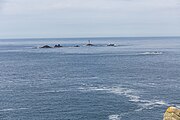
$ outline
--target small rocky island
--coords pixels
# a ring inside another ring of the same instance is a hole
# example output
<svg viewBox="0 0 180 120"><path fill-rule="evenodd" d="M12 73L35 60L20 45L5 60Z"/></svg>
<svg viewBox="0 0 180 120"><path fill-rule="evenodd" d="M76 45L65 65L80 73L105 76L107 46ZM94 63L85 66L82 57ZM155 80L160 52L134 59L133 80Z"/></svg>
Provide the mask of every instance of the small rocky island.
<svg viewBox="0 0 180 120"><path fill-rule="evenodd" d="M79 45L75 45L74 47L81 47Z"/></svg>
<svg viewBox="0 0 180 120"><path fill-rule="evenodd" d="M59 44L58 44L53 47L49 46L50 45L45 45L39 48L57 48L64 47Z"/></svg>
<svg viewBox="0 0 180 120"><path fill-rule="evenodd" d="M39 48L52 48L52 47L48 45L45 45L41 47Z"/></svg>
<svg viewBox="0 0 180 120"><path fill-rule="evenodd" d="M53 46L45 45L38 48L56 48L69 47L81 47L81 45L77 45L67 46L62 46L61 44L57 44ZM89 39L87 44L84 45L86 46L90 46L88 47L94 46L99 47L97 46L101 47L103 46L106 47L104 46L112 47L116 47L116 45L111 43L111 44L102 45L98 45L92 44L90 40Z"/></svg>
<svg viewBox="0 0 180 120"><path fill-rule="evenodd" d="M90 40L88 40L88 44L85 45L88 46L94 46L96 45L92 44Z"/></svg>
<svg viewBox="0 0 180 120"><path fill-rule="evenodd" d="M59 44L58 44L53 47L55 48L57 48L64 47Z"/></svg>
<svg viewBox="0 0 180 120"><path fill-rule="evenodd" d="M109 44L106 46L111 46L115 47L115 44Z"/></svg>

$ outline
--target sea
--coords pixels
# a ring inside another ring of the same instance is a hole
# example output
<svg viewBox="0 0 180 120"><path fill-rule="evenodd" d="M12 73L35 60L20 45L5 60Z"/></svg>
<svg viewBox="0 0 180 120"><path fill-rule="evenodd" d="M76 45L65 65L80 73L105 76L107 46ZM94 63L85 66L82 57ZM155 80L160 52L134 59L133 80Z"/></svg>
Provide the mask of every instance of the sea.
<svg viewBox="0 0 180 120"><path fill-rule="evenodd" d="M170 106L180 107L180 37L116 37L112 38L55 38L21 39L0 39L0 120L162 120L165 111ZM45 45L53 46L56 44L60 44L64 47L56 48L39 48ZM86 46L89 40L95 46Z"/></svg>

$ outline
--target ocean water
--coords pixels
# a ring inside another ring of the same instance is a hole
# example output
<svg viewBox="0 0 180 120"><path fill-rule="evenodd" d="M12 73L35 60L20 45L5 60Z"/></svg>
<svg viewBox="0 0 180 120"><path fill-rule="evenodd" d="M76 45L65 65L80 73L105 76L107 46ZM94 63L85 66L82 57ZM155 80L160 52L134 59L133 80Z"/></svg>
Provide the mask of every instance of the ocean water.
<svg viewBox="0 0 180 120"><path fill-rule="evenodd" d="M3 120L163 120L163 114L168 106L180 107L180 37L160 37L152 38L89 38L51 39L12 39L0 40L0 119ZM66 47L61 48L43 49L38 48L38 46L59 44L59 43ZM98 45L90 47L84 46L87 42L88 39L90 39L92 43ZM115 47L108 47L105 45L112 43L118 45ZM78 44L81 47L71 47Z"/></svg>

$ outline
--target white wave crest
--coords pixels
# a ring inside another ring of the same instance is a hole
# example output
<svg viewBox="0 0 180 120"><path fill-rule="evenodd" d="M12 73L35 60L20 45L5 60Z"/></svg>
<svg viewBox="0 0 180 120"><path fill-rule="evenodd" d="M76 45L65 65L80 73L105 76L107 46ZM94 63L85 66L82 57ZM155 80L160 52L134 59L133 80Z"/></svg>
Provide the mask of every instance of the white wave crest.
<svg viewBox="0 0 180 120"><path fill-rule="evenodd" d="M163 52L153 51L149 52L145 52L139 54L141 55L159 55L163 54Z"/></svg>
<svg viewBox="0 0 180 120"><path fill-rule="evenodd" d="M14 111L23 110L27 110L29 108L15 108L17 109L12 108L8 108L6 109L1 109L0 112L5 112Z"/></svg>
<svg viewBox="0 0 180 120"><path fill-rule="evenodd" d="M60 89L58 90L52 90L44 91L32 92L35 94L40 94L53 93L57 93L69 91L70 90L64 89Z"/></svg>
<svg viewBox="0 0 180 120"><path fill-rule="evenodd" d="M109 120L121 120L121 119L120 115L109 115Z"/></svg>

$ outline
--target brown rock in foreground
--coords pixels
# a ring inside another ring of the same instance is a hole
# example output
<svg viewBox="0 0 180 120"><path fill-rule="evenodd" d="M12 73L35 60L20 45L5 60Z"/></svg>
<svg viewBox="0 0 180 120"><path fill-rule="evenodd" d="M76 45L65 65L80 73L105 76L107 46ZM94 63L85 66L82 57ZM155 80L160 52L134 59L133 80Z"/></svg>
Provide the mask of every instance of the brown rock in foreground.
<svg viewBox="0 0 180 120"><path fill-rule="evenodd" d="M169 107L166 111L164 115L164 119L162 120L180 120L180 109L173 107Z"/></svg>

